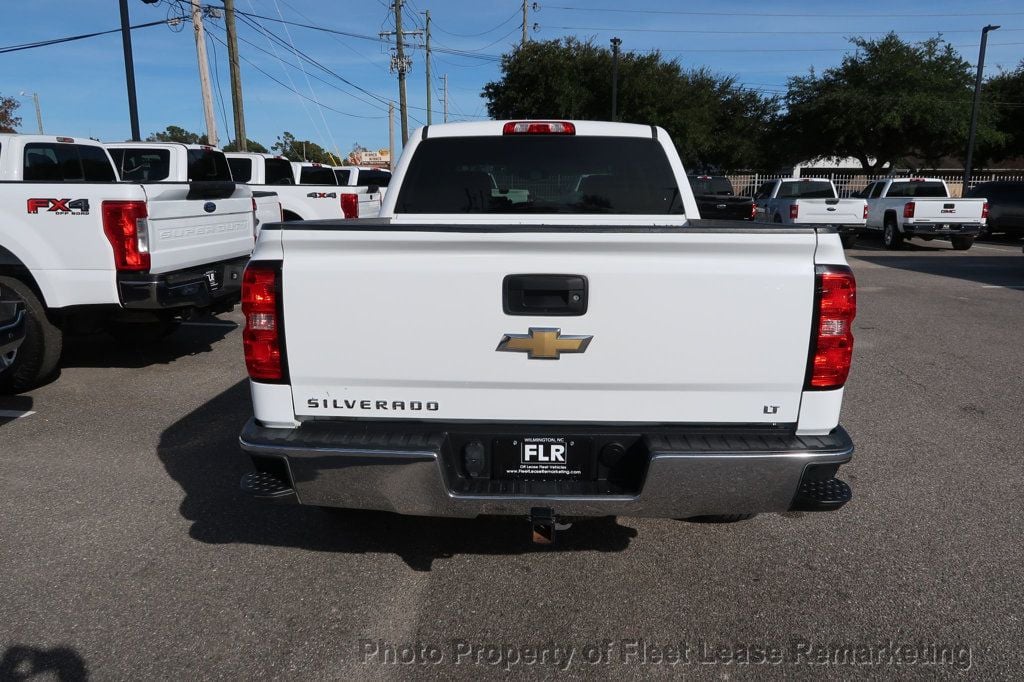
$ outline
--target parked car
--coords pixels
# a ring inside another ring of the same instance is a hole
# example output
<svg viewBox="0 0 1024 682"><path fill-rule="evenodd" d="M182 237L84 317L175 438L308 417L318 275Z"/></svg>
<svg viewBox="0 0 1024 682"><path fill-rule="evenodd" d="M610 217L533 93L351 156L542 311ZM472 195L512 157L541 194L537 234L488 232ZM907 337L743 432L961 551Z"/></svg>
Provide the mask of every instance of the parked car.
<svg viewBox="0 0 1024 682"><path fill-rule="evenodd" d="M18 350L25 336L26 319L24 302L14 294L13 290L0 286L0 377L13 366Z"/></svg>
<svg viewBox="0 0 1024 682"><path fill-rule="evenodd" d="M828 179L807 178L769 180L760 186L754 196L758 220L792 225L807 224L824 224L832 226L839 232L843 246L849 248L855 243L858 233L863 227L868 214L866 201L857 198L840 199L832 182Z"/></svg>
<svg viewBox="0 0 1024 682"><path fill-rule="evenodd" d="M753 199L736 195L730 180L724 176L690 175L688 179L696 200L701 218L706 219L712 218L738 220L753 220L756 216L756 206Z"/></svg>
<svg viewBox="0 0 1024 682"><path fill-rule="evenodd" d="M993 181L980 184L969 191L966 196L970 198L985 198L989 204L987 221L978 236L987 236L993 234L1003 234L1014 237L1024 236L1024 181Z"/></svg>
<svg viewBox="0 0 1024 682"><path fill-rule="evenodd" d="M891 178L875 181L866 188L868 208L867 230L881 231L884 246L888 249L899 249L907 238L920 237L927 241L938 238L949 239L955 250L968 250L984 226L988 212L988 204L984 198L951 198L945 180L915 177L911 178Z"/></svg>

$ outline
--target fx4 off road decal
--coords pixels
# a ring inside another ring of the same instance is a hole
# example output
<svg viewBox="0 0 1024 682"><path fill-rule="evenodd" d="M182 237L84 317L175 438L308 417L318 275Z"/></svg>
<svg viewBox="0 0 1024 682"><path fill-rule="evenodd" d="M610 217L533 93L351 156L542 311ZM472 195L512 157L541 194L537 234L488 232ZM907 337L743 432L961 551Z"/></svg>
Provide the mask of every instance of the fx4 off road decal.
<svg viewBox="0 0 1024 682"><path fill-rule="evenodd" d="M334 192L327 193L317 192L311 192L306 195L309 198L337 198L337 194Z"/></svg>
<svg viewBox="0 0 1024 682"><path fill-rule="evenodd" d="M47 213L55 213L61 215L88 215L90 210L88 199L29 198L27 201L27 210L28 214L38 214L42 209Z"/></svg>

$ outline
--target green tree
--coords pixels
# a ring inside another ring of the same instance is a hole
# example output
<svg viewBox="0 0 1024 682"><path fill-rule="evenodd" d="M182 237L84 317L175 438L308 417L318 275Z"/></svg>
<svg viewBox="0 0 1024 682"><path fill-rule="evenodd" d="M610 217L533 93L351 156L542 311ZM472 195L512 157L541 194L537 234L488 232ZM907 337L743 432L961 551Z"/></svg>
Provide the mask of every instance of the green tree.
<svg viewBox="0 0 1024 682"><path fill-rule="evenodd" d="M163 131L150 134L145 141L174 142L178 142L188 144L208 144L207 137L205 134L199 134L175 125L170 125Z"/></svg>
<svg viewBox="0 0 1024 682"><path fill-rule="evenodd" d="M646 54L627 52L620 54L617 114L621 121L663 126L669 132L688 168L747 168L764 164L764 138L779 110L779 101L740 87L733 78L717 75L706 69L683 69L676 60L667 61L657 52ZM482 95L487 101L488 112L492 118L556 118L609 120L611 115L611 87L612 57L609 50L572 38L530 43L502 57L502 79L485 85Z"/></svg>
<svg viewBox="0 0 1024 682"><path fill-rule="evenodd" d="M292 133L285 131L277 139L271 150L285 157L291 161L307 161L319 163L338 165L339 161L317 144L308 140L298 140Z"/></svg>
<svg viewBox="0 0 1024 682"><path fill-rule="evenodd" d="M254 153L268 153L269 150L261 144L253 140L246 138L247 151ZM235 140L231 140L228 144L223 147L223 151L228 152L233 152L240 151Z"/></svg>
<svg viewBox="0 0 1024 682"><path fill-rule="evenodd" d="M0 133L15 133L17 127L21 125L21 118L14 115L20 104L14 97L5 97L0 94Z"/></svg>
<svg viewBox="0 0 1024 682"><path fill-rule="evenodd" d="M980 164L987 160L1001 161L1005 159L1024 156L1024 59L1015 70L1002 72L990 78L984 86L980 110L988 118L999 133L999 137L983 141L979 144L975 157Z"/></svg>
<svg viewBox="0 0 1024 682"><path fill-rule="evenodd" d="M945 156L964 156L973 87L973 68L951 46L938 37L914 44L904 42L893 32L880 39L851 38L856 51L847 55L839 66L825 70L819 77L813 70L807 75L790 78L785 100L787 111L781 123L779 137L793 162L829 156L857 158L865 169L877 171L887 163L895 163L912 156L933 167ZM979 124L978 138L987 142L998 136L985 117Z"/></svg>

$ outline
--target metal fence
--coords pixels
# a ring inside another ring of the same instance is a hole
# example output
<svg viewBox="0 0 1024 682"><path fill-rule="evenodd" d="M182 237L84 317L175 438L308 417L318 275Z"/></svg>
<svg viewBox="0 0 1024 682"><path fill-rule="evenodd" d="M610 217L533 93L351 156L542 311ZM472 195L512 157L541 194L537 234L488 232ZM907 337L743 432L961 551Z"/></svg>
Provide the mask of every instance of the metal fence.
<svg viewBox="0 0 1024 682"><path fill-rule="evenodd" d="M738 195L752 197L762 183L772 180L795 177L824 178L831 180L835 186L840 197L847 197L863 189L872 181L894 177L910 177L910 173L899 173L878 175L822 171L802 171L794 175L754 173L736 173L727 175ZM981 173L971 177L970 188L989 181L998 180L1007 180L1024 181L1024 173L1019 171ZM958 197L963 193L962 173L932 173L924 172L913 176L918 177L941 178L947 183L951 196Z"/></svg>

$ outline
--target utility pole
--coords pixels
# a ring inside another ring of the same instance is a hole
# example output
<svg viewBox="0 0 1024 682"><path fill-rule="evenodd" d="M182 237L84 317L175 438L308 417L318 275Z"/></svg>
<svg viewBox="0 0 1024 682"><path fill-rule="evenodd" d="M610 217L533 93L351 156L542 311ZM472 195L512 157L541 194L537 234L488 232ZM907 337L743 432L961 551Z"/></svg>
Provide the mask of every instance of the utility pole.
<svg viewBox="0 0 1024 682"><path fill-rule="evenodd" d="M402 141L403 147L408 139L408 113L406 89L406 74L409 70L411 65L411 59L406 58L404 40L406 35L422 36L423 32L418 30L410 31L402 31L402 12L403 0L393 0L393 10L395 17L395 32L380 32L380 38L395 36L396 42L395 52L391 60L391 70L397 72L399 85L399 105L401 121Z"/></svg>
<svg viewBox="0 0 1024 682"><path fill-rule="evenodd" d="M194 29L200 80L208 143L213 146L218 146L218 140L211 87L210 78L203 23L203 13L199 0L191 0L192 18Z"/></svg>
<svg viewBox="0 0 1024 682"><path fill-rule="evenodd" d="M127 0L120 0L120 10L121 28L125 68L132 141L141 141L138 113L135 78L132 51L130 23ZM39 119L40 134L42 132L41 115Z"/></svg>
<svg viewBox="0 0 1024 682"><path fill-rule="evenodd" d="M41 114L41 108L38 93L33 92L32 97L36 115L38 132L41 136L44 132ZM25 91L20 91L18 96L27 97L29 93Z"/></svg>
<svg viewBox="0 0 1024 682"><path fill-rule="evenodd" d="M225 11L225 25L227 36L233 112L234 119L235 141L238 151L247 152L247 140L245 128L243 100L236 28L234 0L223 0Z"/></svg>
<svg viewBox="0 0 1024 682"><path fill-rule="evenodd" d="M999 29L1000 25L986 25L982 30L975 88L973 99L965 166L963 181L962 195L966 195L972 175L973 156L978 110L982 86L984 63L987 44L987 36L990 31Z"/></svg>
<svg viewBox="0 0 1024 682"><path fill-rule="evenodd" d="M395 156L394 133L394 102L389 100L389 110L388 114L389 124L389 169L393 171L395 166Z"/></svg>
<svg viewBox="0 0 1024 682"><path fill-rule="evenodd" d="M522 5L522 32L521 47L525 47L528 37L528 0L523 0Z"/></svg>
<svg viewBox="0 0 1024 682"><path fill-rule="evenodd" d="M423 11L425 18L425 63L426 85L426 107L427 125L432 124L432 105L431 82L431 66L430 59L431 55L430 40L430 10Z"/></svg>
<svg viewBox="0 0 1024 682"><path fill-rule="evenodd" d="M448 121L448 75L444 73L443 78L443 120L446 124Z"/></svg>
<svg viewBox="0 0 1024 682"><path fill-rule="evenodd" d="M619 47L622 41L616 37L611 38L612 52L612 100L611 121L617 121L617 95L618 65Z"/></svg>

